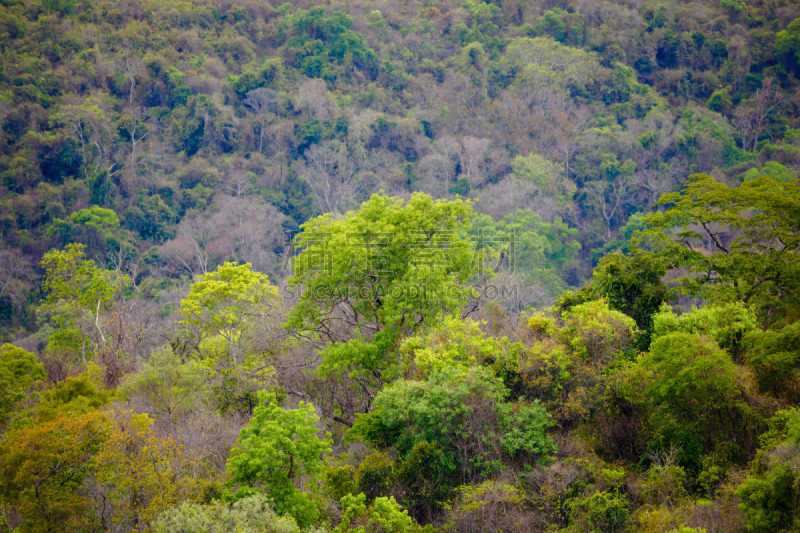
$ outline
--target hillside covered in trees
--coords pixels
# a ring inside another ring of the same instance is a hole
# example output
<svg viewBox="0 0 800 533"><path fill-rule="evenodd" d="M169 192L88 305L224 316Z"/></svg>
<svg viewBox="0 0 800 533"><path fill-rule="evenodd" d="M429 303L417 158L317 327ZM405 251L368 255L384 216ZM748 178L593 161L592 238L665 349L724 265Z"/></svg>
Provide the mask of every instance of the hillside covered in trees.
<svg viewBox="0 0 800 533"><path fill-rule="evenodd" d="M276 4L266 0L0 0L0 531L311 532L800 532L800 76L800 4L792 0L463 0L357 0Z"/></svg>

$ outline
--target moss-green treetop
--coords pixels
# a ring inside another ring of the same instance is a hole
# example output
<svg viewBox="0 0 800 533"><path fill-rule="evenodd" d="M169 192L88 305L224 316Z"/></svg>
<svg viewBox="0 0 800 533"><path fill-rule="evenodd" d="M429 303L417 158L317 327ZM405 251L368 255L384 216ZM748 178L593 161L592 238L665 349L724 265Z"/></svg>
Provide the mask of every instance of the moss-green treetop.
<svg viewBox="0 0 800 533"><path fill-rule="evenodd" d="M358 209L338 219L328 213L302 225L303 231L294 241L300 252L296 258L294 276L289 280L291 288L305 288L289 322L299 328L312 330L333 341L343 340L332 327L334 316L367 335L394 325L407 332L428 318L443 313L450 313L464 306L475 291L466 284L482 269L474 260L473 245L466 236L473 215L472 202L435 200L423 193L415 193L408 201L376 193Z"/></svg>
<svg viewBox="0 0 800 533"><path fill-rule="evenodd" d="M646 219L650 229L643 234L649 245L672 268L686 268L690 272L682 280L687 291L718 301L739 301L757 308L764 315L771 316L775 310L797 308L800 292L800 263L797 258L800 247L800 181L793 179L784 182L768 176L746 181L738 187L730 187L704 174L691 175L683 191L662 196L658 204L668 206L667 211L650 214Z"/></svg>
<svg viewBox="0 0 800 533"><path fill-rule="evenodd" d="M213 336L225 338L234 366L263 339L260 335L264 332L262 326L272 322L271 318L277 313L280 300L277 288L270 283L266 275L253 271L250 264L238 265L234 263L226 263L219 266L216 271L208 273L191 286L189 294L181 303L181 314L183 318L180 323L184 333L198 343L204 339Z"/></svg>
<svg viewBox="0 0 800 533"><path fill-rule="evenodd" d="M481 275L489 275L487 267L474 252L474 245L467 237L474 214L471 202L462 200L434 200L424 193L414 193L408 201L376 193L358 209L338 218L328 214L309 221L294 242L299 252L295 261L295 274L288 282L293 290L302 290L299 301L289 316L289 325L301 334L330 343L322 353L323 361L319 371L322 375L346 375L357 382L371 400L377 388L399 376L403 371L397 360L397 350L401 337L411 334L441 316L460 312L479 293L467 283Z"/></svg>

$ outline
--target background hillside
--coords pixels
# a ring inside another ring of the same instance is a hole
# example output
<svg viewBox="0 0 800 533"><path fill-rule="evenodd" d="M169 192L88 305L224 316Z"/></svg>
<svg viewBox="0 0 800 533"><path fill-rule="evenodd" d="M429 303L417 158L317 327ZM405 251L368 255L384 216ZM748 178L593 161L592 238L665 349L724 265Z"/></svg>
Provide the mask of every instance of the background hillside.
<svg viewBox="0 0 800 533"><path fill-rule="evenodd" d="M251 261L258 270L281 278L281 253L300 224L319 213L348 211L379 189L401 197L420 190L440 198L480 198L477 210L490 216L481 226L516 227L530 233L521 275L535 288L523 304L546 305L566 287L581 285L600 256L623 245L658 196L678 188L692 172L705 172L735 185L752 169L793 177L798 163L797 92L800 63L800 9L795 2L485 2L442 3L348 2L322 5L257 2L19 2L7 0L1 12L0 253L3 266L0 318L6 339L37 330L34 306L40 298L41 256L72 241L87 244L90 256L105 263L116 253L138 263L138 275L162 278L149 296L229 260Z"/></svg>

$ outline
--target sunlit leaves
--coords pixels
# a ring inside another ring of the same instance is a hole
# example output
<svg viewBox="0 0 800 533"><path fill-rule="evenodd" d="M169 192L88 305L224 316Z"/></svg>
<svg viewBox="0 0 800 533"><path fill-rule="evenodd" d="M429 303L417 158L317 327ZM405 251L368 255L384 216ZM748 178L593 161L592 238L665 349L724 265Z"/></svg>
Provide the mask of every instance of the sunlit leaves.
<svg viewBox="0 0 800 533"><path fill-rule="evenodd" d="M2 429L13 413L17 403L25 397L27 391L36 381L45 379L46 375L42 366L34 355L22 349L10 344L2 344L0 348L0 429Z"/></svg>
<svg viewBox="0 0 800 533"><path fill-rule="evenodd" d="M346 375L361 382L370 394L376 387L397 377L400 369L395 351L400 337L425 326L436 317L460 311L478 292L467 284L480 273L487 274L486 267L473 252L473 245L466 236L473 213L471 203L460 200L453 201L435 200L423 193L415 193L409 201L375 194L358 209L340 218L325 214L306 223L294 244L300 250L294 262L295 274L289 281L291 287L301 291L300 299L290 315L289 324L300 332L332 343L322 354L324 359L320 371L325 375Z"/></svg>
<svg viewBox="0 0 800 533"><path fill-rule="evenodd" d="M310 495L294 488L294 479L306 476L312 476L322 472L321 454L330 453L332 440L319 437L315 425L319 420L313 405L301 402L297 409L286 410L280 407L274 394L261 391L259 395L260 405L256 408L247 427L243 428L228 462L228 472L233 482L250 487L261 487L271 496L278 514L290 514L302 525L313 523L319 516L318 505Z"/></svg>
<svg viewBox="0 0 800 533"><path fill-rule="evenodd" d="M266 275L253 271L250 264L238 265L234 263L225 263L216 270L205 275L191 286L189 294L181 303L181 313L183 320L179 322L184 334L195 342L198 347L201 340L214 336L224 338L234 367L250 353L270 350L270 327L274 327L280 306L280 300L277 288L270 283Z"/></svg>
<svg viewBox="0 0 800 533"><path fill-rule="evenodd" d="M80 353L82 361L86 362L86 356L105 343L104 327L100 320L100 313L108 308L118 294L132 282L127 276L102 269L95 263L85 257L84 250L85 246L80 244L70 244L63 251L53 250L44 255L41 263L46 272L46 277L42 285L47 297L40 309L42 316L48 317L53 325L57 328L50 339L52 348L60 348Z"/></svg>
<svg viewBox="0 0 800 533"><path fill-rule="evenodd" d="M800 248L800 182L793 180L782 182L770 177L753 178L734 189L706 175L692 175L682 192L665 194L658 203L668 206L666 210L649 215L646 220L650 229L644 233L642 240L672 268L687 268L690 274L679 279L687 291L718 301L741 301L758 309L760 315L769 322L777 309L792 314L800 292L800 263L797 259Z"/></svg>

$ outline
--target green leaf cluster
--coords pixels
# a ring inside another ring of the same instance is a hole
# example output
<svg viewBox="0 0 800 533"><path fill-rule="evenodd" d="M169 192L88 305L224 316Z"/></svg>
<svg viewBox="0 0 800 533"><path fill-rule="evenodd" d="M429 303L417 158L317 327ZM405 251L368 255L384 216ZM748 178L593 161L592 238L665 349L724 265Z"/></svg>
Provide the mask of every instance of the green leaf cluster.
<svg viewBox="0 0 800 533"><path fill-rule="evenodd" d="M30 388L37 382L46 378L45 370L35 355L10 344L2 344L0 348L0 428L4 428L14 414L15 408L19 401L25 398Z"/></svg>
<svg viewBox="0 0 800 533"><path fill-rule="evenodd" d="M399 380L381 390L375 400L371 414L359 415L349 433L351 437L359 437L378 446L394 445L403 458L422 442L436 443L443 452L444 465L450 476L463 482L480 478L502 468L503 461L512 460L519 455L545 461L556 450L551 439L546 433L551 424L549 414L536 402L529 404L507 402L508 390L492 371L484 367L476 366L469 369L454 367L433 371L425 381L413 381Z"/></svg>
<svg viewBox="0 0 800 533"><path fill-rule="evenodd" d="M313 405L301 402L297 409L286 410L277 405L277 400L274 394L263 391L258 394L260 404L254 411L249 423L240 433L237 444L228 460L227 470L233 483L246 487L259 487L267 492L278 515L291 515L302 527L316 522L319 516L319 503L309 494L294 487L295 479L320 474L324 470L320 455L331 452L331 439L319 437L315 425L319 420Z"/></svg>

